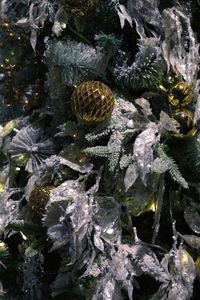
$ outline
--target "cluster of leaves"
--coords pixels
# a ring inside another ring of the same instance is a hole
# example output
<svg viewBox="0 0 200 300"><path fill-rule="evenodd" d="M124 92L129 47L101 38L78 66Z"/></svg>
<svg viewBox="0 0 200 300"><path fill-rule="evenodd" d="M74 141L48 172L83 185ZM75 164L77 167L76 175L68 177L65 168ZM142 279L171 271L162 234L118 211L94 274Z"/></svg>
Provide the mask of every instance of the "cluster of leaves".
<svg viewBox="0 0 200 300"><path fill-rule="evenodd" d="M0 284L0 293L4 285L8 290L7 299L23 300L49 299L56 297L99 300L104 299L132 299L135 295L138 299L165 300L175 299L186 300L191 299L196 276L195 259L198 263L200 244L200 208L197 199L199 195L198 185L189 178L185 179L182 174L184 160L180 159L176 143L170 136L170 132L176 130L167 113L163 111L157 116L146 98L128 99L115 92L115 107L110 120L95 127L90 127L68 121L63 125L64 102L70 95L72 86L86 80L95 80L100 75L99 71L104 63L108 64L111 55L115 54L109 69L115 77L115 86L133 90L158 88L166 78L167 65L172 67L173 55L167 58L166 53L172 53L171 47L163 56L160 37L156 36L160 32L161 16L158 7L158 1L127 1L127 8L116 0L100 0L94 15L103 21L87 31L88 25L79 33L81 20L74 22L70 19L77 31L70 27L68 15L61 6L61 1L17 1L1 1L3 13L7 14L31 35L31 45L35 50L39 29L44 29L45 19L52 23L52 36L45 38L44 62L48 69L47 75L48 103L53 98L55 107L49 111L47 106L30 112L27 118L23 115L1 127L0 139L1 145L0 165L1 169L0 184L6 189L0 195L0 222L1 238L8 242L11 252L11 259L16 263L15 272L12 264L5 269L8 254L7 247L0 248L0 262L3 274ZM113 13L112 27L117 14L120 20L117 25L133 27L133 21L141 38L135 60L130 64L115 57L122 52L123 43L117 34L104 29ZM50 184L55 184L41 220L29 207L30 194L36 186ZM75 162L66 150L75 145L88 160ZM198 168L200 153L198 138L193 137L192 154L196 152L196 160L189 159ZM150 293L142 288L146 277L153 282ZM171 236L162 240L162 218ZM153 225L148 220L151 210L155 211ZM49 125L50 120L58 124L58 132ZM14 280L7 280L12 272L16 282L12 291L11 287ZM52 266L49 257L57 258L57 264ZM183 147L182 154L189 152L189 148ZM173 13L180 16L180 11L174 8ZM195 198L191 191L191 186L196 189ZM192 231L192 234L184 234L184 229ZM166 11L166 24L170 11ZM97 50L90 41L102 49ZM197 48L194 43L195 48L192 57L194 58ZM191 40L193 35L188 24ZM183 15L186 24L188 20L187 16ZM66 35L64 29L68 26L68 31ZM153 33L154 38L146 37ZM168 33L166 25L163 32ZM173 219L177 220L177 229ZM20 3L23 9L19 12ZM103 17L104 8L107 14ZM165 36L165 47L168 40ZM142 237L146 231L146 238Z"/></svg>

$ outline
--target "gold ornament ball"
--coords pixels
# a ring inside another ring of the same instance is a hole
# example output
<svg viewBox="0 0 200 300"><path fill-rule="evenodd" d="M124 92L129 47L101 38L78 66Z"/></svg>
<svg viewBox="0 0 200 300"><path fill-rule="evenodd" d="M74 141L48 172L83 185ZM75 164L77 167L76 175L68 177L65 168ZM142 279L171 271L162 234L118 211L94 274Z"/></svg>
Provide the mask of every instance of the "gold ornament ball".
<svg viewBox="0 0 200 300"><path fill-rule="evenodd" d="M97 124L102 122L106 120L110 117L112 112L114 108L114 96L110 88L101 82L97 81L87 81L89 82L84 82L79 85L74 91L72 95L72 109L77 118L85 123L92 124Z"/></svg>
<svg viewBox="0 0 200 300"><path fill-rule="evenodd" d="M190 86L189 86L184 82L179 82L175 84L169 89L168 96L168 101L174 106L180 107L184 107L191 103L192 99L193 101L194 96L193 92Z"/></svg>
<svg viewBox="0 0 200 300"><path fill-rule="evenodd" d="M32 209L39 217L43 217L45 210L46 205L50 198L50 195L51 191L56 187L52 186L38 186L32 191L30 196L29 199L29 204Z"/></svg>
<svg viewBox="0 0 200 300"><path fill-rule="evenodd" d="M198 257L195 262L196 274L196 276L199 282L200 282L200 257Z"/></svg>
<svg viewBox="0 0 200 300"><path fill-rule="evenodd" d="M88 14L97 6L98 2L98 0L62 0L62 2L63 6L70 15L74 17L80 17L84 16Z"/></svg>
<svg viewBox="0 0 200 300"><path fill-rule="evenodd" d="M196 133L196 129L194 127L194 122L193 124L194 118L194 117L193 113L186 109L178 109L173 113L171 118L172 122L176 128L178 132L178 133L175 132L171 135L178 137L185 137L192 136Z"/></svg>

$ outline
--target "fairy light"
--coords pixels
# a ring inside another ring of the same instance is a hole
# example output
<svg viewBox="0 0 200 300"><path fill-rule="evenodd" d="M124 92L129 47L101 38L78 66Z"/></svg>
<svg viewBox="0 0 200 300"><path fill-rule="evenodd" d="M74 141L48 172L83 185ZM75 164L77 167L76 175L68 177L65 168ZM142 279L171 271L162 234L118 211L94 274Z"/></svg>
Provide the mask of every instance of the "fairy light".
<svg viewBox="0 0 200 300"><path fill-rule="evenodd" d="M61 27L63 29L65 29L67 26L68 25L64 22L62 22Z"/></svg>
<svg viewBox="0 0 200 300"><path fill-rule="evenodd" d="M167 92L167 90L163 85L159 85L159 88L164 91Z"/></svg>
<svg viewBox="0 0 200 300"><path fill-rule="evenodd" d="M26 240L27 240L27 237L23 234L24 233L20 231L20 233L23 239Z"/></svg>
<svg viewBox="0 0 200 300"><path fill-rule="evenodd" d="M26 155L22 155L16 159L16 162L22 164L26 164L26 163L28 159L27 153Z"/></svg>
<svg viewBox="0 0 200 300"><path fill-rule="evenodd" d="M0 193L3 193L4 191L4 184L1 183L0 186Z"/></svg>
<svg viewBox="0 0 200 300"><path fill-rule="evenodd" d="M5 243L4 242L0 242L0 251L3 251L1 250L5 251L6 249L7 248Z"/></svg>
<svg viewBox="0 0 200 300"><path fill-rule="evenodd" d="M182 259L181 258L182 263L183 263L187 264L188 262L188 253L184 253Z"/></svg>
<svg viewBox="0 0 200 300"><path fill-rule="evenodd" d="M150 207L149 209L153 211L154 213L156 210L156 204L154 202Z"/></svg>

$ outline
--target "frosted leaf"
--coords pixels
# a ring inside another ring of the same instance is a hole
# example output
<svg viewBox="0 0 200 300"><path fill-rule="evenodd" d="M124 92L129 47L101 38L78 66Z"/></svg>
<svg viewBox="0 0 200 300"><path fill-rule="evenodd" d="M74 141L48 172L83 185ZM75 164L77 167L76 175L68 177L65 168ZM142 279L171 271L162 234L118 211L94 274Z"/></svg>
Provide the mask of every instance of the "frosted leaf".
<svg viewBox="0 0 200 300"><path fill-rule="evenodd" d="M138 172L136 164L132 164L127 168L126 173L124 179L125 191L129 191L128 190L135 182L138 176Z"/></svg>
<svg viewBox="0 0 200 300"><path fill-rule="evenodd" d="M26 166L26 170L30 172L31 172L35 171L42 162L49 156L54 153L55 149L52 139L45 136L44 133L43 128L39 127L33 127L27 126L19 131L13 139L10 145L10 149L11 159L15 159L23 155L27 155L28 157L28 161Z"/></svg>
<svg viewBox="0 0 200 300"><path fill-rule="evenodd" d="M158 126L154 123L150 122L147 126L147 128L140 134L138 136L135 141L133 148L133 153L139 169L140 175L144 183L145 183L146 179L145 181L146 174L150 171L151 165L153 161L153 149L158 142L159 142L160 136L158 133Z"/></svg>
<svg viewBox="0 0 200 300"><path fill-rule="evenodd" d="M157 173L161 174L167 171L168 170L169 170L168 162L165 160L161 158L156 158L153 162L151 166L151 170Z"/></svg>
<svg viewBox="0 0 200 300"><path fill-rule="evenodd" d="M115 200L114 198L110 197L105 197L95 196L94 198L94 202L93 206L94 208L92 222L94 225L95 230L96 234L97 235L103 240L110 244L115 244L118 240L121 233L120 217L119 210L119 205Z"/></svg>
<svg viewBox="0 0 200 300"><path fill-rule="evenodd" d="M193 235L181 235L186 242L188 244L193 248L200 250L200 237Z"/></svg>
<svg viewBox="0 0 200 300"><path fill-rule="evenodd" d="M69 180L63 183L59 186L57 188L53 189L51 193L49 202L46 204L49 206L54 203L57 202L62 201L66 201L66 200L70 203L72 203L76 196L77 197L81 191L80 188L81 186L78 180Z"/></svg>
<svg viewBox="0 0 200 300"><path fill-rule="evenodd" d="M177 283L173 283L172 287L171 288L168 292L168 295L166 299L169 300L173 299L180 300L187 300L192 298L188 295L188 292L182 283L180 282Z"/></svg>
<svg viewBox="0 0 200 300"><path fill-rule="evenodd" d="M142 275L142 272L132 260L130 257L130 253L123 248L119 247L117 251L111 251L112 260L110 263L110 271L113 275L116 281L121 284L125 285L128 291L129 299L131 300L133 295L133 280L134 276L138 276Z"/></svg>
<svg viewBox="0 0 200 300"><path fill-rule="evenodd" d="M71 219L73 212L76 208L75 204L77 199L81 198L82 194L80 193L79 182L71 180L73 181L67 181L52 191L49 202L47 204L47 208L46 215L44 218L44 222L48 229L47 233L54 243L52 250L54 250L64 245L69 242L72 236L73 228L73 224Z"/></svg>
<svg viewBox="0 0 200 300"><path fill-rule="evenodd" d="M99 255L95 257L95 262L94 259L90 265L89 263L89 266L82 276L83 277L91 276L94 277L98 277L98 276L103 274L105 269L106 271L109 267L109 261L106 257L102 255Z"/></svg>
<svg viewBox="0 0 200 300"><path fill-rule="evenodd" d="M21 26L25 28L31 32L30 37L30 42L33 49L35 52L35 49L37 41L37 37L38 29L43 27L44 26L44 22L46 17L45 12L47 5L47 1L45 0L41 0L40 3L35 2L29 3L28 1L27 5L29 10L29 15L28 17L24 17L20 19L16 22L16 25Z"/></svg>
<svg viewBox="0 0 200 300"><path fill-rule="evenodd" d="M41 182L40 181L38 177L39 176L33 175L29 178L27 185L25 187L25 198L28 200L32 191L33 191L33 189L40 185Z"/></svg>
<svg viewBox="0 0 200 300"><path fill-rule="evenodd" d="M178 292L176 291L178 290L183 293L182 298L179 297L178 299L188 299L192 296L193 288L193 283L196 276L195 264L194 263L193 258L189 255L187 251L181 248L179 248L174 255L174 259L171 268L174 279L178 284L171 290L169 295L172 295ZM174 299L172 298L168 297L170 298L168 299Z"/></svg>
<svg viewBox="0 0 200 300"><path fill-rule="evenodd" d="M159 295L163 295L164 290L166 296L160 299L167 300L175 299L182 300L187 300L191 298L193 291L193 283L196 276L195 264L192 258L187 251L181 247L178 249L173 249L168 253L166 254L161 263L167 272L170 272L171 283L170 281L167 288L166 285L161 286L160 289L154 296L151 300L160 300Z"/></svg>
<svg viewBox="0 0 200 300"><path fill-rule="evenodd" d="M200 96L198 93L197 100L195 109L194 124L198 124L197 125L199 128L200 116Z"/></svg>
<svg viewBox="0 0 200 300"><path fill-rule="evenodd" d="M63 30L67 27L67 22L68 24L69 17L66 12L63 8L60 8L57 12L55 17L54 24L52 30L52 31L56 36L60 36L61 35Z"/></svg>
<svg viewBox="0 0 200 300"><path fill-rule="evenodd" d="M11 191L6 191L2 193L0 193L0 208L1 206L0 215L0 230L4 230L7 225L11 222L17 221L19 216L19 209L20 201L13 201L11 198L12 194L19 191L20 190L15 190Z"/></svg>
<svg viewBox="0 0 200 300"><path fill-rule="evenodd" d="M184 217L188 225L195 233L200 234L200 210L195 207L196 206L190 205L192 206L186 206L184 210ZM190 203L192 204L192 202Z"/></svg>
<svg viewBox="0 0 200 300"><path fill-rule="evenodd" d="M24 25L28 24L28 18L26 17L25 17L21 18L21 19L17 21L16 25L22 26L26 26Z"/></svg>
<svg viewBox="0 0 200 300"><path fill-rule="evenodd" d="M36 29L32 29L30 37L30 42L33 49L35 51L37 40L37 36L38 30Z"/></svg>
<svg viewBox="0 0 200 300"><path fill-rule="evenodd" d="M145 246L139 245L135 245L131 247L127 245L122 245L122 249L127 249L130 254L133 258L135 263L144 273L149 275L157 280L157 281L162 282L168 282L169 280L169 276L160 263L157 258L153 251L149 248Z"/></svg>
<svg viewBox="0 0 200 300"><path fill-rule="evenodd" d="M104 250L104 245L102 239L100 237L101 231L101 227L97 225L94 226L95 231L94 238L94 244L99 250L103 252Z"/></svg>
<svg viewBox="0 0 200 300"><path fill-rule="evenodd" d="M120 21L121 28L123 28L125 24L126 19L132 28L132 20L125 6L121 4L122 5L118 5L117 7L117 11Z"/></svg>
<svg viewBox="0 0 200 300"><path fill-rule="evenodd" d="M71 249L71 263L73 263L80 258L84 251L86 247L87 241L87 237L91 231L93 227L92 219L93 215L92 210L93 199L93 195L98 189L99 181L101 177L97 175L96 182L92 188L86 193L84 189L84 180L82 183L79 179L77 180L69 180L65 182L53 190L50 196L50 200L47 204L46 216L44 218L44 222L48 229L47 233L54 243L52 250L56 249L66 244L68 244ZM98 235L96 237L96 242L102 250L102 242L100 246L100 240L97 241ZM100 226L98 230L96 233L100 231ZM64 238L61 237L64 235Z"/></svg>
<svg viewBox="0 0 200 300"><path fill-rule="evenodd" d="M5 165L4 167L0 168L0 184L4 186L6 183L8 179L10 170L9 165Z"/></svg>
<svg viewBox="0 0 200 300"><path fill-rule="evenodd" d="M171 119L168 114L167 114L163 111L161 111L160 115L159 126L158 124L160 131L164 129L168 131L178 132L177 129L172 122Z"/></svg>
<svg viewBox="0 0 200 300"><path fill-rule="evenodd" d="M81 173L90 173L93 167L93 165L89 163L85 164L82 166L79 165L64 158L60 157L60 163L63 165L65 165L76 171L80 172Z"/></svg>
<svg viewBox="0 0 200 300"><path fill-rule="evenodd" d="M197 91L197 78L199 58L199 46L196 41L194 32L193 32L190 21L190 17L185 15L185 14L180 7L175 7L164 10L162 16L162 22L163 28L165 35L165 39L162 44L163 56L166 61L168 66L169 71L171 66L176 74L182 77L191 87Z"/></svg>
<svg viewBox="0 0 200 300"><path fill-rule="evenodd" d="M133 186L128 190L127 195L126 205L128 209L129 213L135 216L139 216L142 213L148 210L149 210L149 206L152 204L152 200L154 196L155 193L156 181L153 175L151 174L147 174L147 184L145 187L144 185L140 178L137 178L137 179Z"/></svg>
<svg viewBox="0 0 200 300"><path fill-rule="evenodd" d="M48 229L47 233L49 237L54 243L53 248L52 246L51 251L55 250L66 245L69 242L70 238L71 231L68 227L58 223L58 224L52 226ZM63 216L63 221L65 221L65 216ZM63 215L60 215L60 219L62 216ZM56 209L54 206L54 210ZM57 205L56 205L57 207L59 206ZM50 212L49 213L50 215Z"/></svg>
<svg viewBox="0 0 200 300"><path fill-rule="evenodd" d="M153 30L149 30L145 23L148 23L159 28L160 26L160 21L161 17L160 13L158 9L158 0L129 0L127 6L128 11L131 16L134 20L136 24L136 29L141 38L146 38L145 30L150 31L151 31L154 36L155 34Z"/></svg>
<svg viewBox="0 0 200 300"><path fill-rule="evenodd" d="M151 111L150 103L148 102L149 101L143 98L138 98L140 99L136 99L135 101L142 109L142 114L143 112L144 116L148 116L152 114L152 109Z"/></svg>
<svg viewBox="0 0 200 300"><path fill-rule="evenodd" d="M121 294L120 289L117 283L113 277L111 276L113 275L108 273L102 280L97 283L96 292L95 294L92 298L92 300L122 300L124 299Z"/></svg>

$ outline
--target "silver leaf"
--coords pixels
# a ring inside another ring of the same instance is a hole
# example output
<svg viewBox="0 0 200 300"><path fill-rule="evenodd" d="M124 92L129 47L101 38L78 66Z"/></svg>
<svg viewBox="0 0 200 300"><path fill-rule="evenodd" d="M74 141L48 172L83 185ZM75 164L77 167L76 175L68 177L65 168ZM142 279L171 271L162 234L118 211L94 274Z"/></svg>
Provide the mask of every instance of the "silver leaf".
<svg viewBox="0 0 200 300"><path fill-rule="evenodd" d="M193 235L182 235L182 236L186 242L188 244L192 247L196 249L200 250L200 237Z"/></svg>
<svg viewBox="0 0 200 300"><path fill-rule="evenodd" d="M96 292L94 296L93 295L92 300L122 300L124 299L121 294L119 287L117 283L113 277L112 274L108 273L102 280L97 283Z"/></svg>
<svg viewBox="0 0 200 300"><path fill-rule="evenodd" d="M177 133L178 132L177 129L172 122L170 117L163 111L161 111L160 116L159 125L158 125L160 130L163 130L164 129L168 131L172 131Z"/></svg>
<svg viewBox="0 0 200 300"><path fill-rule="evenodd" d="M194 123L198 125L199 125L200 119L200 95L199 93L197 100L195 110Z"/></svg>
<svg viewBox="0 0 200 300"><path fill-rule="evenodd" d="M186 206L185 210L184 211L184 217L188 225L195 233L200 234L200 214L198 210L193 206Z"/></svg>
<svg viewBox="0 0 200 300"><path fill-rule="evenodd" d="M96 233L94 235L94 244L99 250L103 252L104 250L104 246L103 242L100 237L101 228L100 231L98 227L100 226L95 226Z"/></svg>
<svg viewBox="0 0 200 300"><path fill-rule="evenodd" d="M57 12L55 17L54 24L52 30L52 31L56 36L60 36L62 32L66 27L68 22L69 17L66 12L63 8L60 8Z"/></svg>
<svg viewBox="0 0 200 300"><path fill-rule="evenodd" d="M149 101L143 98L138 98L140 99L136 99L135 101L142 109L142 114L143 112L144 116L148 116L152 114L152 109L151 111L150 103L148 102Z"/></svg>
<svg viewBox="0 0 200 300"><path fill-rule="evenodd" d="M138 176L138 172L136 164L132 164L127 168L126 173L124 179L125 191L127 192L130 187L134 184Z"/></svg>
<svg viewBox="0 0 200 300"><path fill-rule="evenodd" d="M31 30L30 41L31 45L34 51L35 51L35 49L37 41L37 35L38 29L33 29Z"/></svg>
<svg viewBox="0 0 200 300"><path fill-rule="evenodd" d="M150 171L151 165L153 161L153 150L154 146L158 143L160 139L160 135L158 133L158 126L154 123L150 122L147 126L147 128L140 134L138 136L135 141L133 148L133 153L138 166L138 167L142 181L146 184L146 180L145 178L147 173Z"/></svg>
<svg viewBox="0 0 200 300"><path fill-rule="evenodd" d="M124 5L120 4L122 5L120 5L117 7L117 11L120 21L121 28L123 28L125 24L126 19L132 28L132 20L126 9Z"/></svg>

